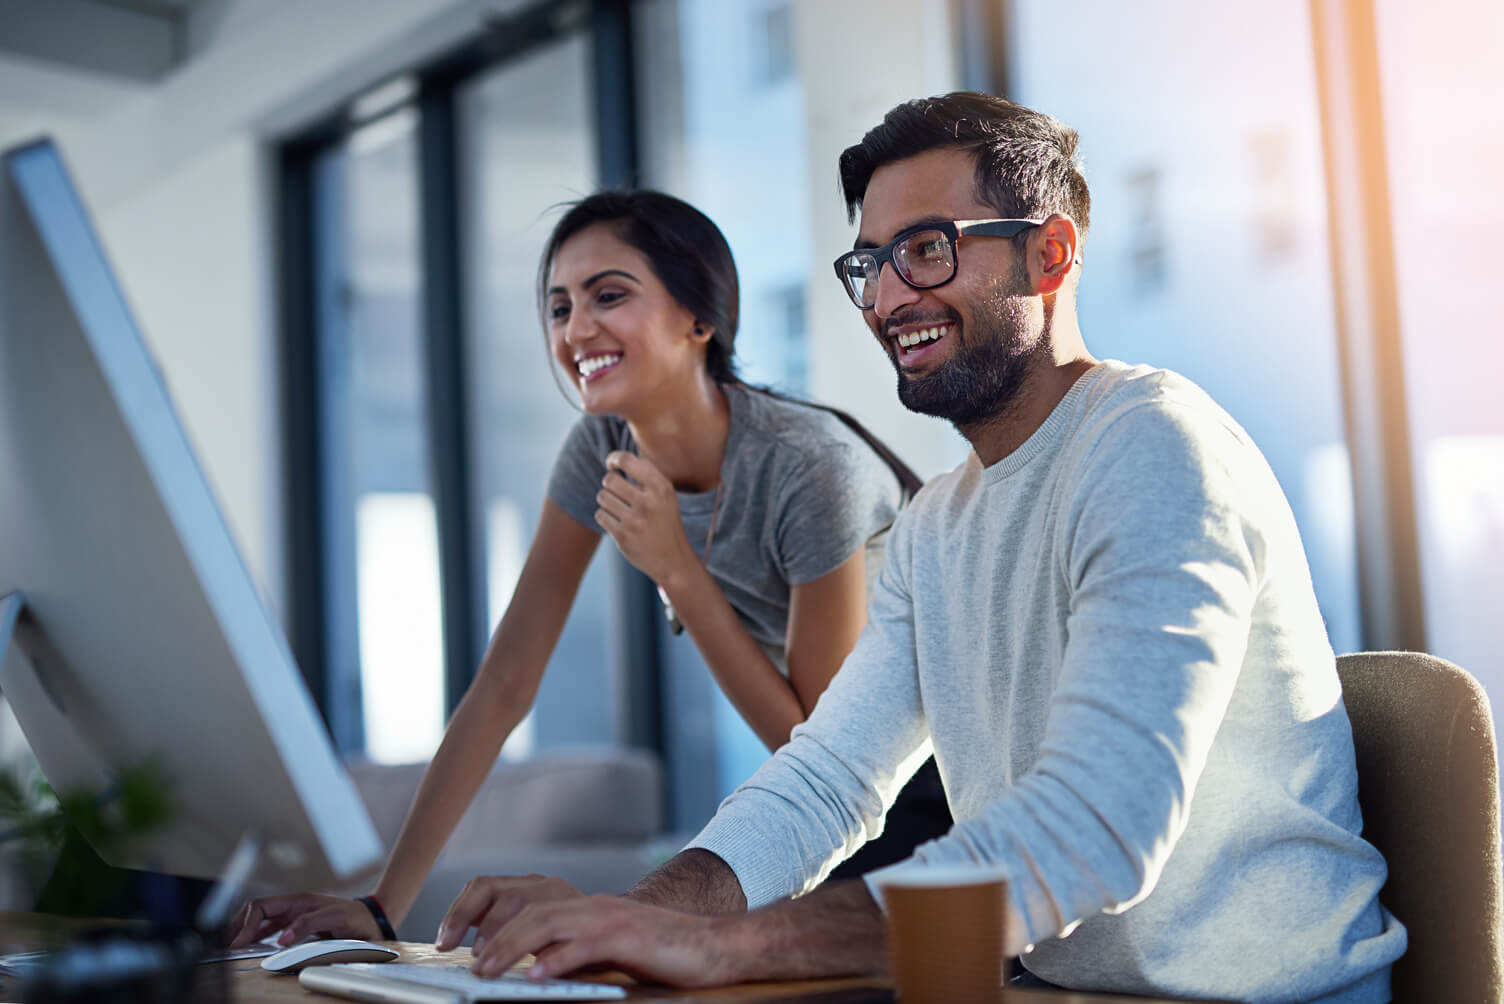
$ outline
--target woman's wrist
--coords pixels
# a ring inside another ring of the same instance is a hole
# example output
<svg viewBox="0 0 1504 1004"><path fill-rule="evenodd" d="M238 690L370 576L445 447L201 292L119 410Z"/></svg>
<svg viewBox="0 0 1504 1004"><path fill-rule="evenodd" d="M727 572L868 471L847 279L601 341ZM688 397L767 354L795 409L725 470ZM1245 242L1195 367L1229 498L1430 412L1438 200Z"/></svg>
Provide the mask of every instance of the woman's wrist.
<svg viewBox="0 0 1504 1004"><path fill-rule="evenodd" d="M679 605L679 600L693 591L703 588L706 581L713 582L708 571L695 554L690 550L687 558L669 569L656 583Z"/></svg>
<svg viewBox="0 0 1504 1004"><path fill-rule="evenodd" d="M369 912L376 925L383 940L394 941L398 940L394 927L377 897L373 895L355 897Z"/></svg>

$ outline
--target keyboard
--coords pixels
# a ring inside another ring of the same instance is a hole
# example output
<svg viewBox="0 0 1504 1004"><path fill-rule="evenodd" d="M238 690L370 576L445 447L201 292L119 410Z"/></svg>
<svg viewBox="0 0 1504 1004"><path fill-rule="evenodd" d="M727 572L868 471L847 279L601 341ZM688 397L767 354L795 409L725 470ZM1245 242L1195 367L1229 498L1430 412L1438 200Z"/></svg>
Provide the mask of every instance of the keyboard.
<svg viewBox="0 0 1504 1004"><path fill-rule="evenodd" d="M626 991L618 985L566 980L531 981L515 970L495 979L475 977L465 965L447 965L400 963L348 963L310 967L299 974L300 984L308 989L362 1000L390 1002L396 1004L436 1004L440 1002L620 1000L626 997Z"/></svg>

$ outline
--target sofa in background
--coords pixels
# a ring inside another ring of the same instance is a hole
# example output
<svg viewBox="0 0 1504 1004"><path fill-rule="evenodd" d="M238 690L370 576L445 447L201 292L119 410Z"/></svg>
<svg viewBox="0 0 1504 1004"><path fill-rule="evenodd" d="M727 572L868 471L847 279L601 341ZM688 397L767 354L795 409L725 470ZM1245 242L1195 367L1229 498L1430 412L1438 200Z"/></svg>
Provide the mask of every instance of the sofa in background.
<svg viewBox="0 0 1504 1004"><path fill-rule="evenodd" d="M562 877L585 893L621 893L678 849L678 842L664 834L662 765L655 754L643 750L611 747L552 750L518 763L497 762L442 852L412 909L396 929L403 940L431 941L445 912L468 880L478 875L546 874ZM356 761L346 764L386 848L392 847L427 763L392 765ZM357 892L370 892L373 878Z"/></svg>

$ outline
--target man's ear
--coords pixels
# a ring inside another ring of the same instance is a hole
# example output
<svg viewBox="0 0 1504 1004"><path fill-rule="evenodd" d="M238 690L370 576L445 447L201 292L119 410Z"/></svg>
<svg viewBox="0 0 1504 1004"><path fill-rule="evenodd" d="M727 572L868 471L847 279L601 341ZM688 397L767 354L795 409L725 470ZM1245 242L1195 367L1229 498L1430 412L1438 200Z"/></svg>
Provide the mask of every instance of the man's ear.
<svg viewBox="0 0 1504 1004"><path fill-rule="evenodd" d="M1069 216L1054 212L1030 235L1029 252L1031 277L1038 295L1054 295L1063 286L1077 260L1078 234L1074 223Z"/></svg>
<svg viewBox="0 0 1504 1004"><path fill-rule="evenodd" d="M714 335L714 329L700 321L696 320L692 330L692 337L695 341L702 342L708 342Z"/></svg>

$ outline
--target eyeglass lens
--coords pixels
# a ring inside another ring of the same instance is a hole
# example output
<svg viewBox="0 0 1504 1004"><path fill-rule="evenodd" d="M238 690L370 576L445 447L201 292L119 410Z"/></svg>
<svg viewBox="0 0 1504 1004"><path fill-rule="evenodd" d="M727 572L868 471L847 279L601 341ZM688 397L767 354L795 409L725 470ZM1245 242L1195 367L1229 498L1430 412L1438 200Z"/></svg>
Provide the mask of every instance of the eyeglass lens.
<svg viewBox="0 0 1504 1004"><path fill-rule="evenodd" d="M956 264L953 245L946 234L939 230L924 230L909 235L893 246L893 262L903 279L915 288L927 288L943 284L953 276ZM876 256L870 253L857 253L847 258L845 274L853 298L864 307L875 305L880 271Z"/></svg>

